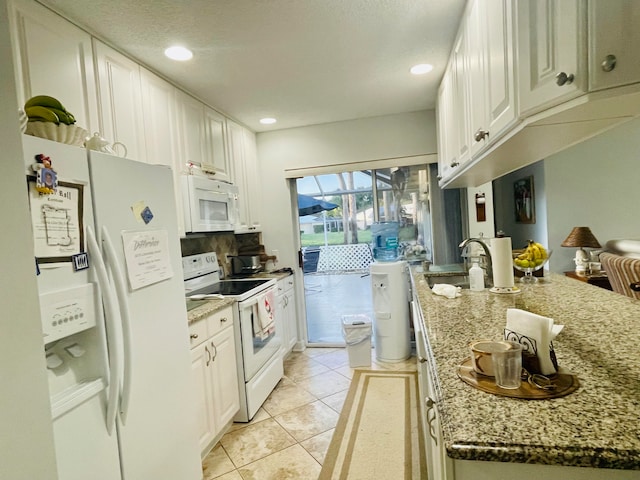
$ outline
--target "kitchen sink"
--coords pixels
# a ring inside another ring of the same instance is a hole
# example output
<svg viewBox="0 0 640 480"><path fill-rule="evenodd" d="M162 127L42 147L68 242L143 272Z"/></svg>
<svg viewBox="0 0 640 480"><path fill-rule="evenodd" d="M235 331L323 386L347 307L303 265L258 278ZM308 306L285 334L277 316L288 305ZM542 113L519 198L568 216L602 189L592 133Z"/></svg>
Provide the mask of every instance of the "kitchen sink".
<svg viewBox="0 0 640 480"><path fill-rule="evenodd" d="M448 264L444 265L429 265L429 269L423 272L425 278L430 288L431 288L436 284L448 284L461 287L462 288L469 288L469 280L468 271L465 270L463 264Z"/></svg>

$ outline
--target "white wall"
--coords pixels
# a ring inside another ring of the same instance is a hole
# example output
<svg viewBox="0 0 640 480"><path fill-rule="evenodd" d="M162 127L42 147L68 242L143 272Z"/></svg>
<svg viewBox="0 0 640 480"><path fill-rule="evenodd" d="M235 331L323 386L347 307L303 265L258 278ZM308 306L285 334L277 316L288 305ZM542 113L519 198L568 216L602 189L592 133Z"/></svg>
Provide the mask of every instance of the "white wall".
<svg viewBox="0 0 640 480"><path fill-rule="evenodd" d="M24 480L41 479L52 480L57 478L49 401L35 273L35 266L21 145L21 138L18 128L17 102L9 34L6 2L0 2L0 88L2 99L0 103L0 144L2 148L2 174L0 178L0 204L2 208L2 234L0 238L0 263L2 267L0 278L0 303L2 310L0 317L0 383L2 390L0 397L0 480Z"/></svg>
<svg viewBox="0 0 640 480"><path fill-rule="evenodd" d="M588 226L602 245L611 239L630 238L640 239L640 213L638 198L640 187L640 119L635 119L545 160L545 173L549 246L555 250L550 263L553 271L574 270L575 249L559 246L574 226Z"/></svg>
<svg viewBox="0 0 640 480"><path fill-rule="evenodd" d="M261 217L263 221L263 242L268 250L279 249L280 265L291 266L297 264L297 254L294 241L296 216L292 213L290 192L284 171L290 169L335 165L336 171L346 170L349 163L431 154L437 151L435 111L421 111L411 113L376 117L261 133L257 134L258 159L262 181L264 202Z"/></svg>

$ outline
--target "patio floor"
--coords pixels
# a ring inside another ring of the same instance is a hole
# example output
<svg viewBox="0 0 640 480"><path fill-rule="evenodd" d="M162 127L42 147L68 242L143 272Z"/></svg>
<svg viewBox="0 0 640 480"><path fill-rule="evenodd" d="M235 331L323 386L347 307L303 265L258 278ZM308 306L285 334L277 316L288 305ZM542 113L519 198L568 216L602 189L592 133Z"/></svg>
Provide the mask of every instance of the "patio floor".
<svg viewBox="0 0 640 480"><path fill-rule="evenodd" d="M310 344L344 345L344 340L342 334L342 315L365 314L373 321L373 307L371 289L371 276L365 272L349 272L347 273L333 273L329 274L315 273L304 275L304 285L306 305L308 340Z"/></svg>

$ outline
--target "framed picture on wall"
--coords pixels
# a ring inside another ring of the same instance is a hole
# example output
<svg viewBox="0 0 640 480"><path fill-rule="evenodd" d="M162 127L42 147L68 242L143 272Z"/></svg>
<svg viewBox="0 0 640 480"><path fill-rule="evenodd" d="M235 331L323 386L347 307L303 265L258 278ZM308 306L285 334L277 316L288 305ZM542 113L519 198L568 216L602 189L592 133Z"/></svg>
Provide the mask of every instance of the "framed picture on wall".
<svg viewBox="0 0 640 480"><path fill-rule="evenodd" d="M515 223L530 224L535 224L535 207L534 184L533 176L529 176L514 182L514 196L515 218Z"/></svg>

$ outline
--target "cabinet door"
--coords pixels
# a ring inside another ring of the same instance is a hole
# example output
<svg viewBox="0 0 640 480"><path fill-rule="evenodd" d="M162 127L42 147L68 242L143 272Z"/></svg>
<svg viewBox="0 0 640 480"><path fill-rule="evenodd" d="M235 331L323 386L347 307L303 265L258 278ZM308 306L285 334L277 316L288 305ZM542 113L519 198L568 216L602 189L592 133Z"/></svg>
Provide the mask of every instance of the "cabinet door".
<svg viewBox="0 0 640 480"><path fill-rule="evenodd" d="M233 182L239 189L239 223L235 233L242 233L259 231L260 227L259 214L261 207L261 190L258 178L258 171L255 134L237 123L227 120L227 142L229 161L231 168Z"/></svg>
<svg viewBox="0 0 640 480"><path fill-rule="evenodd" d="M216 180L227 181L231 181L230 171L226 149L225 133L226 133L225 117L214 110L205 106L204 113L205 139L205 147L202 167L215 176Z"/></svg>
<svg viewBox="0 0 640 480"><path fill-rule="evenodd" d="M470 129L469 98L469 86L470 82L469 73L468 37L466 30L462 28L454 46L451 59L452 73L452 108L453 113L451 127L458 131L455 154L456 158L450 165L453 169L467 162L470 158L470 144L471 138Z"/></svg>
<svg viewBox="0 0 640 480"><path fill-rule="evenodd" d="M448 68L443 77L439 90L437 106L438 152L438 160L439 180L447 178L457 163L457 137L458 133L453 125L453 121L455 114L453 107L453 96L452 69Z"/></svg>
<svg viewBox="0 0 640 480"><path fill-rule="evenodd" d="M530 114L560 103L584 93L587 85L586 76L586 24L584 4L581 0L519 0L517 4L518 69L520 114Z"/></svg>
<svg viewBox="0 0 640 480"><path fill-rule="evenodd" d="M127 147L127 158L146 162L144 126L142 110L142 98L140 86L140 72L139 65L106 45L94 39L94 52L98 71L99 103L102 136L112 142L121 142Z"/></svg>
<svg viewBox="0 0 640 480"><path fill-rule="evenodd" d="M636 0L619 0L607 2L591 0L589 6L589 76L590 90L596 90L640 82L640 27L640 3Z"/></svg>
<svg viewBox="0 0 640 480"><path fill-rule="evenodd" d="M188 170L187 165L190 163L201 164L203 156L205 140L204 117L204 105L193 97L181 91L177 91L177 103L178 123L179 141L178 160L179 172L186 173Z"/></svg>
<svg viewBox="0 0 640 480"><path fill-rule="evenodd" d="M234 335L234 328L231 326L226 328L216 335L212 337L208 343L212 351L212 376L215 418L218 431L217 430L216 434L234 417L239 410L239 396Z"/></svg>
<svg viewBox="0 0 640 480"><path fill-rule="evenodd" d="M15 0L9 2L10 10L11 32L16 69L19 107L23 106L26 100L36 95L47 95L57 98L75 116L77 126L84 128L90 133L99 130L97 97L94 74L91 37L85 32L33 1Z"/></svg>
<svg viewBox="0 0 640 480"><path fill-rule="evenodd" d="M296 302L293 276L284 279L285 285L284 303L285 313L284 317L286 326L284 342L289 353L295 346L298 340L297 329Z"/></svg>
<svg viewBox="0 0 640 480"><path fill-rule="evenodd" d="M211 377L211 368L210 366L212 357L209 345L209 342L204 342L191 350L191 366L194 392L196 414L198 419L199 430L199 443L201 452L208 448L215 435L215 428L214 411L213 407L214 401Z"/></svg>
<svg viewBox="0 0 640 480"><path fill-rule="evenodd" d="M178 219L179 236L184 237L185 233L180 180L180 167L178 157L178 146L176 89L172 85L145 69L141 68L141 85L143 105L143 116L147 162L151 164L159 164L169 166L173 172L174 194Z"/></svg>
<svg viewBox="0 0 640 480"><path fill-rule="evenodd" d="M514 55L515 42L513 26L513 0L492 0L482 2L481 22L486 33L485 39L486 45L484 82L486 86L485 91L487 99L485 120L489 134L489 140L497 138L513 123L516 118Z"/></svg>
<svg viewBox="0 0 640 480"><path fill-rule="evenodd" d="M245 175L245 179L247 196L247 217L249 230L258 232L261 228L262 208L262 183L260 180L260 173L257 154L256 137L255 133L243 127Z"/></svg>

